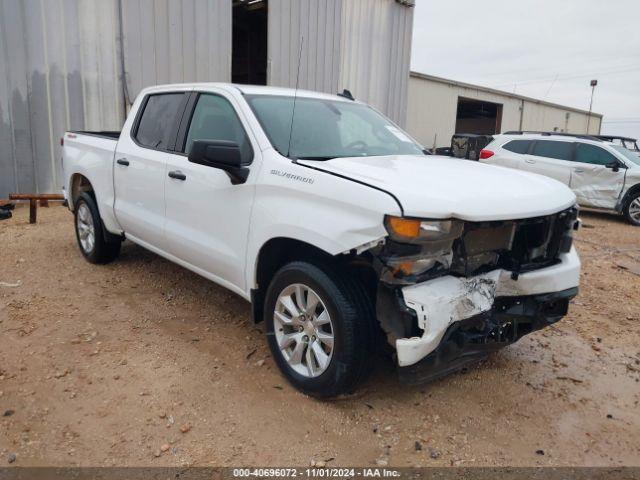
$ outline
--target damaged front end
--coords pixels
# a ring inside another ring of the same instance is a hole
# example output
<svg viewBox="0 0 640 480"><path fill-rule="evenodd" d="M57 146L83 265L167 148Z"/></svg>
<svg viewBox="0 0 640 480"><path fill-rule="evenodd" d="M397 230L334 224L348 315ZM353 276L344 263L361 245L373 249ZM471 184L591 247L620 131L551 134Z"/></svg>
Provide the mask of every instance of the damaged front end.
<svg viewBox="0 0 640 480"><path fill-rule="evenodd" d="M578 225L576 207L552 215L522 220L475 222L465 222L458 220L428 220L387 217L385 222L389 235L385 243L370 250L379 279L376 306L377 316L390 344L396 349L401 378L409 382L422 382L445 375L485 356L488 352L512 343L526 334L555 322L566 314L569 300L577 294L580 263L572 244L572 234Z"/></svg>

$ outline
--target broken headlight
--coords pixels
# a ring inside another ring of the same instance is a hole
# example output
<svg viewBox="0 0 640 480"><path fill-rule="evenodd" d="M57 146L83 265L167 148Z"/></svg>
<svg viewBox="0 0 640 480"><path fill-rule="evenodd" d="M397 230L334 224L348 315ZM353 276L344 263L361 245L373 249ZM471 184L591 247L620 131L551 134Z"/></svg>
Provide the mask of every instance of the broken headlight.
<svg viewBox="0 0 640 480"><path fill-rule="evenodd" d="M456 220L438 220L416 219L391 216L385 216L385 225L390 237L385 263L389 268L391 275L397 279L401 278L408 282L432 270L449 268L452 260L452 246L454 241L463 234L464 222Z"/></svg>
<svg viewBox="0 0 640 480"><path fill-rule="evenodd" d="M385 226L392 239L400 243L419 244L428 244L445 240L452 240L461 236L463 229L463 222L458 220L428 220L398 217L387 215L385 218Z"/></svg>

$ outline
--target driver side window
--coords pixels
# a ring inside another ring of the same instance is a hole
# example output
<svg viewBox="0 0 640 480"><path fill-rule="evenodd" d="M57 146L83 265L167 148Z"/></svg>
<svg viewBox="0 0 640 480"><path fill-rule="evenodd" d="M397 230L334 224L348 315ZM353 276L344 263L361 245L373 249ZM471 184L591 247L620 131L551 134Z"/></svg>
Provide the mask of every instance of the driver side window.
<svg viewBox="0 0 640 480"><path fill-rule="evenodd" d="M236 143L240 148L243 165L249 165L253 158L253 151L245 130L233 107L228 100L220 96L211 94L201 94L194 109L184 147L184 152L188 155L195 140L213 140L230 141Z"/></svg>
<svg viewBox="0 0 640 480"><path fill-rule="evenodd" d="M604 166L617 161L616 157L602 148L594 145L578 143L576 147L575 158L575 162L599 165Z"/></svg>

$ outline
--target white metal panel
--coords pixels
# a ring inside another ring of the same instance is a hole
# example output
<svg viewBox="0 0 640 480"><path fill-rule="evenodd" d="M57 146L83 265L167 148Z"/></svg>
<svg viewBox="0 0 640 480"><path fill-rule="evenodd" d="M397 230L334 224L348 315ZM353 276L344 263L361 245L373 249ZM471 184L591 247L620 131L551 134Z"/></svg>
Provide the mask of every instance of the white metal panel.
<svg viewBox="0 0 640 480"><path fill-rule="evenodd" d="M299 69L299 88L337 94L339 85L340 53L340 44L343 0L270 0L268 16L268 76L267 83L274 86L295 87Z"/></svg>
<svg viewBox="0 0 640 480"><path fill-rule="evenodd" d="M343 2L342 34L341 38L340 89L347 88L358 98L373 105L401 125L405 125L408 89L408 79L413 19L413 8L391 0L360 0Z"/></svg>
<svg viewBox="0 0 640 480"><path fill-rule="evenodd" d="M130 104L143 87L169 83L231 81L232 2L223 0L122 0L122 20L126 78Z"/></svg>
<svg viewBox="0 0 640 480"><path fill-rule="evenodd" d="M0 144L0 168L3 173L0 177L0 197L4 197L8 192L35 189L35 158L31 147L32 143L28 101L26 44L23 40L24 36L23 27L24 8L22 3L3 0L0 4L0 29L2 44L2 58L1 65L3 77L0 81L0 108L2 125L0 129L2 144Z"/></svg>
<svg viewBox="0 0 640 480"><path fill-rule="evenodd" d="M439 147L450 144L451 137L455 131L457 104L453 88L447 85L410 77L409 82L409 99L407 113L407 129L410 134L423 145L429 148L434 146Z"/></svg>
<svg viewBox="0 0 640 480"><path fill-rule="evenodd" d="M591 122L587 122L588 118L588 113L579 112L543 104L538 104L528 101L524 101L523 126L523 130L546 131L553 131L575 133L583 134L587 133L587 123L589 123L589 134L596 135L600 133L600 128L601 116L597 114L591 114Z"/></svg>
<svg viewBox="0 0 640 480"><path fill-rule="evenodd" d="M124 121L126 108L144 86L173 82L231 81L232 1L226 0L0 0L0 191L0 198L11 192L56 192L62 186L59 139L65 130L118 130ZM269 5L268 84L295 87L301 36L305 38L300 65L300 87L330 93L349 88L360 99L370 102L399 123L404 123L413 9L394 0L270 0ZM126 80L123 84L123 62Z"/></svg>
<svg viewBox="0 0 640 480"><path fill-rule="evenodd" d="M0 199L12 192L58 192L62 186L59 139L65 130L118 130L125 118L121 64L119 0L0 0L0 173ZM231 2L219 0L122 0L122 7L125 68L127 72L129 103L133 100L142 87L162 83L197 81L229 81L231 66Z"/></svg>
<svg viewBox="0 0 640 480"><path fill-rule="evenodd" d="M118 80L118 50L114 30L117 24L117 0L29 0L21 2L10 0L0 0L0 199L12 192L58 192L63 184L60 162L61 155L59 140L65 130L94 128L119 129L124 116L121 90Z"/></svg>

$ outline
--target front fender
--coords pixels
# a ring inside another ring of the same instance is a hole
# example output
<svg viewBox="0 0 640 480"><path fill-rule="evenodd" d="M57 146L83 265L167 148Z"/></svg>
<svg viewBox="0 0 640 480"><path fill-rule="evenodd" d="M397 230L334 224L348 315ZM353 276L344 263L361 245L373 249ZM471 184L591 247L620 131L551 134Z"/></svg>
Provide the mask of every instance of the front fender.
<svg viewBox="0 0 640 480"><path fill-rule="evenodd" d="M382 191L323 172L310 169L283 159L279 169L264 168L257 183L246 260L246 284L250 290L257 286L256 270L260 249L271 239L282 237L301 241L314 246L331 255L337 255L382 239L387 235L383 222L385 214L401 215L400 208L394 198ZM281 175L284 170L288 175Z"/></svg>

